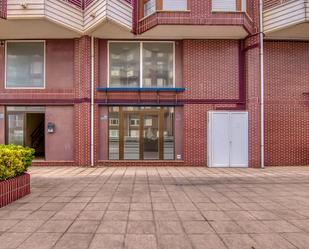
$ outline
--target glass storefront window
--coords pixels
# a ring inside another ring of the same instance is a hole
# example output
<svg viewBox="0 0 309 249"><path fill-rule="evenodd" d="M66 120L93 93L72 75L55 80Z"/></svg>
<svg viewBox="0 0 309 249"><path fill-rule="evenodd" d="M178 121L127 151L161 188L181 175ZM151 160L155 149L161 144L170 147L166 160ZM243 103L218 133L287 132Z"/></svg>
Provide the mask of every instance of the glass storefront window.
<svg viewBox="0 0 309 249"><path fill-rule="evenodd" d="M110 107L109 118L109 159L114 160L118 160L119 158L119 113L117 109L111 108Z"/></svg>
<svg viewBox="0 0 309 249"><path fill-rule="evenodd" d="M110 106L109 111L109 160L174 160L174 107L120 107L116 109Z"/></svg>

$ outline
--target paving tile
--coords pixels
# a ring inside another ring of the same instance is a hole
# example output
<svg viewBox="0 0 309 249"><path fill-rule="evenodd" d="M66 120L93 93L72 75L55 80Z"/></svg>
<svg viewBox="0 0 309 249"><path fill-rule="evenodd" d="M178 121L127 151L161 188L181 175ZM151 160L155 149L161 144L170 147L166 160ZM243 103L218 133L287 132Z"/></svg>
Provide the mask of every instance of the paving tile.
<svg viewBox="0 0 309 249"><path fill-rule="evenodd" d="M53 202L49 202L45 204L38 210L43 211L58 211L62 209L67 203L61 203Z"/></svg>
<svg viewBox="0 0 309 249"><path fill-rule="evenodd" d="M89 249L123 249L124 247L124 235L110 234L96 234L90 245Z"/></svg>
<svg viewBox="0 0 309 249"><path fill-rule="evenodd" d="M289 232L300 232L300 229L284 220L277 220L275 221L263 221L264 226L265 225L273 231L276 232L280 233Z"/></svg>
<svg viewBox="0 0 309 249"><path fill-rule="evenodd" d="M178 211L196 211L197 209L193 203L191 202L187 202L189 203L174 203L175 209Z"/></svg>
<svg viewBox="0 0 309 249"><path fill-rule="evenodd" d="M104 220L99 226L96 232L97 233L115 234L123 234L126 232L127 222L128 221L106 221Z"/></svg>
<svg viewBox="0 0 309 249"><path fill-rule="evenodd" d="M151 203L131 203L130 210L133 211L151 211L152 209Z"/></svg>
<svg viewBox="0 0 309 249"><path fill-rule="evenodd" d="M206 219L206 220L211 221L228 221L232 219L224 212L222 211L201 211L203 215Z"/></svg>
<svg viewBox="0 0 309 249"><path fill-rule="evenodd" d="M211 221L210 224L215 230L218 233L243 233L245 232L236 222L232 221Z"/></svg>
<svg viewBox="0 0 309 249"><path fill-rule="evenodd" d="M249 235L245 234L223 234L219 236L223 239L223 240L226 245L227 245L228 249L266 249L257 244Z"/></svg>
<svg viewBox="0 0 309 249"><path fill-rule="evenodd" d="M87 203L83 202L71 202L69 203L68 203L64 206L62 210L65 210L63 211L67 210L72 211L72 210L76 211L80 211L84 209L86 207Z"/></svg>
<svg viewBox="0 0 309 249"><path fill-rule="evenodd" d="M280 220L281 218L273 213L274 212L268 211L250 211L249 213L257 219L260 220Z"/></svg>
<svg viewBox="0 0 309 249"><path fill-rule="evenodd" d="M15 233L5 232L7 233L3 233L0 237L0 248L3 249L9 249L18 247L19 245L31 235L31 233L19 232L21 233Z"/></svg>
<svg viewBox="0 0 309 249"><path fill-rule="evenodd" d="M99 221L91 221L81 220L77 220L75 221L74 221L68 230L68 233L94 233L99 225Z"/></svg>
<svg viewBox="0 0 309 249"><path fill-rule="evenodd" d="M19 222L20 222L20 220L16 220L13 219L9 220L0 220L0 232L4 232L11 228L12 227Z"/></svg>
<svg viewBox="0 0 309 249"><path fill-rule="evenodd" d="M33 232L37 230L44 222L43 220L22 220L22 221L18 223L9 230L11 232Z"/></svg>
<svg viewBox="0 0 309 249"><path fill-rule="evenodd" d="M308 249L309 243L309 234L307 233L285 233L280 235L287 240L292 244L296 246L297 248L302 249Z"/></svg>
<svg viewBox="0 0 309 249"><path fill-rule="evenodd" d="M65 232L68 228L73 222L72 220L49 220L41 226L38 230L38 232L47 232L52 233L61 232Z"/></svg>
<svg viewBox="0 0 309 249"><path fill-rule="evenodd" d="M13 211L6 212L4 216L1 217L1 219L23 219L30 215L33 212L31 211L18 211L13 210Z"/></svg>
<svg viewBox="0 0 309 249"><path fill-rule="evenodd" d="M155 229L154 222L152 221L134 221L132 220L128 222L128 226L127 233L130 234L155 234Z"/></svg>
<svg viewBox="0 0 309 249"><path fill-rule="evenodd" d="M110 203L108 207L108 210L115 211L129 211L130 207L130 203Z"/></svg>
<svg viewBox="0 0 309 249"><path fill-rule="evenodd" d="M50 219L54 214L55 216L56 211L43 211L40 210L36 211L32 213L28 216L27 215L26 220L46 220Z"/></svg>
<svg viewBox="0 0 309 249"><path fill-rule="evenodd" d="M26 211L34 211L40 208L45 204L43 203L37 203L33 202L31 203L26 203L22 205L18 208L17 209L21 211L23 210Z"/></svg>
<svg viewBox="0 0 309 249"><path fill-rule="evenodd" d="M188 234L201 234L210 233L214 233L214 231L208 223L209 222L203 221L184 221L183 224L185 231Z"/></svg>
<svg viewBox="0 0 309 249"><path fill-rule="evenodd" d="M106 211L106 212L103 218L105 220L111 220L126 221L128 218L128 214L130 214L126 211Z"/></svg>
<svg viewBox="0 0 309 249"><path fill-rule="evenodd" d="M296 226L305 232L308 232L309 234L309 219L304 219L306 220L289 220L289 222Z"/></svg>
<svg viewBox="0 0 309 249"><path fill-rule="evenodd" d="M204 211L220 211L220 208L216 205L218 204L212 203L195 203L195 204L199 210Z"/></svg>
<svg viewBox="0 0 309 249"><path fill-rule="evenodd" d="M168 203L153 203L153 210L158 211L174 211L175 209L172 203L170 202L166 202Z"/></svg>
<svg viewBox="0 0 309 249"><path fill-rule="evenodd" d="M251 234L250 236L264 249L275 249L273 248L280 249L296 249L296 247L294 246L282 237L280 235L273 233L269 233L267 234Z"/></svg>
<svg viewBox="0 0 309 249"><path fill-rule="evenodd" d="M158 237L158 241L159 247L161 249L192 249L191 243L189 239L185 236L181 235L162 235Z"/></svg>
<svg viewBox="0 0 309 249"><path fill-rule="evenodd" d="M193 245L194 249L227 249L227 248L219 237L220 236L218 236L214 234L205 234L201 235L193 234L188 236L190 240ZM239 249L241 248L236 248Z"/></svg>
<svg viewBox="0 0 309 249"><path fill-rule="evenodd" d="M0 209L0 248L14 247L37 248L44 237L41 233L46 235L46 247L49 248L54 242L53 238L61 234L54 248L125 248L163 248L225 249L229 248L246 249L270 249L293 248L308 249L309 219L309 200L308 191L309 171L305 167L287 168L267 168L263 170L249 169L174 168L170 167L154 168L139 167L139 168L112 167L98 168L58 167L30 167L30 172L35 172L32 176L32 194L5 207Z"/></svg>
<svg viewBox="0 0 309 249"><path fill-rule="evenodd" d="M87 204L87 205L84 209L84 210L91 211L105 211L107 209L108 203L104 203L100 202L98 203L91 202Z"/></svg>
<svg viewBox="0 0 309 249"><path fill-rule="evenodd" d="M174 221L178 221L179 219L178 215L177 215L176 211L154 211L154 216L155 220L162 220L166 221L167 220Z"/></svg>
<svg viewBox="0 0 309 249"><path fill-rule="evenodd" d="M62 234L63 233L34 233L17 248L20 249L48 249L53 247Z"/></svg>
<svg viewBox="0 0 309 249"><path fill-rule="evenodd" d="M184 233L184 231L180 222L178 221L156 221L156 225L157 233L162 234L177 234Z"/></svg>
<svg viewBox="0 0 309 249"><path fill-rule="evenodd" d="M150 234L144 235L128 234L125 239L125 248L128 249L156 249L158 248L155 236Z"/></svg>
<svg viewBox="0 0 309 249"><path fill-rule="evenodd" d="M201 212L195 211L177 211L178 214L181 220L186 221L197 221L199 220L202 221L206 219L199 213Z"/></svg>
<svg viewBox="0 0 309 249"><path fill-rule="evenodd" d="M69 233L65 233L56 244L54 248L57 249L86 249L88 248L93 237L93 235L91 234L87 234Z"/></svg>
<svg viewBox="0 0 309 249"><path fill-rule="evenodd" d="M92 211L85 210L83 211L78 215L77 219L80 220L101 220L103 218L104 212L105 211L98 211L90 210Z"/></svg>
<svg viewBox="0 0 309 249"><path fill-rule="evenodd" d="M153 220L153 213L150 211L130 211L129 216L129 220L135 220L139 221L137 220L143 221L141 220L146 221Z"/></svg>
<svg viewBox="0 0 309 249"><path fill-rule="evenodd" d="M271 232L270 228L267 227L262 221L248 220L240 220L235 222L247 233L264 233Z"/></svg>
<svg viewBox="0 0 309 249"><path fill-rule="evenodd" d="M225 214L229 216L232 220L238 221L243 220L255 220L256 218L247 211L225 211Z"/></svg>

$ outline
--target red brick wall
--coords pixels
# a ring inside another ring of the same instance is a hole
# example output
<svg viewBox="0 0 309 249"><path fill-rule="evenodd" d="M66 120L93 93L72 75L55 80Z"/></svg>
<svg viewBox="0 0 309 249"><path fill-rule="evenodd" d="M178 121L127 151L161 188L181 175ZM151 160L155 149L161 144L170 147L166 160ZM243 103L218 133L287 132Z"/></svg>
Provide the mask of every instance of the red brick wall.
<svg viewBox="0 0 309 249"><path fill-rule="evenodd" d="M183 43L183 62L184 66L183 71L184 81L186 90L185 95L185 99L199 99L207 104L185 104L184 109L184 158L185 164L194 166L207 165L207 112L219 108L236 108L236 102L233 104L223 104L227 100L237 100L239 97L239 85L240 81L239 74L239 45L238 41L232 40L185 40ZM217 100L217 104L210 104L210 102Z"/></svg>
<svg viewBox="0 0 309 249"><path fill-rule="evenodd" d="M309 95L304 94L305 92L309 93L309 42L295 42L267 41L265 44L265 147L266 165L309 165Z"/></svg>
<svg viewBox="0 0 309 249"><path fill-rule="evenodd" d="M186 90L185 94L185 98L190 99L238 99L238 94L239 76L238 59L239 48L238 41L234 40L185 40L183 46L184 81Z"/></svg>

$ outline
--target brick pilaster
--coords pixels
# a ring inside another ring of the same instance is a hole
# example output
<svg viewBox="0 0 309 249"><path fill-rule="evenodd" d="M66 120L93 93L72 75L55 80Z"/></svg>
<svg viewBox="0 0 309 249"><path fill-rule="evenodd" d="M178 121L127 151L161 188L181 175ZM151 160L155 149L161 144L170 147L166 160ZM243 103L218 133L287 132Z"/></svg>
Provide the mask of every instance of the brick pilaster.
<svg viewBox="0 0 309 249"><path fill-rule="evenodd" d="M90 161L90 129L91 107L90 103L91 93L91 53L91 39L87 36L75 40L74 75L74 91L76 102L74 109L75 143L75 161L76 165L83 166L89 166L91 162Z"/></svg>

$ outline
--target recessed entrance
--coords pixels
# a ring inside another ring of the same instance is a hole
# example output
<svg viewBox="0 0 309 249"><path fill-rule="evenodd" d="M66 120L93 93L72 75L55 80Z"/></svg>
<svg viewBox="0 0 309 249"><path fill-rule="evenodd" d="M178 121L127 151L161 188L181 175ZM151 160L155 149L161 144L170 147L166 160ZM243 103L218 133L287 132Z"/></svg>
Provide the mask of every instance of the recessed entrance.
<svg viewBox="0 0 309 249"><path fill-rule="evenodd" d="M174 159L174 108L170 107L110 107L109 112L109 159L132 160L170 160Z"/></svg>
<svg viewBox="0 0 309 249"><path fill-rule="evenodd" d="M7 107L6 114L7 125L6 140L7 144L14 144L18 145L27 146L35 149L35 153L36 159L45 159L45 129L44 131L45 124L45 107Z"/></svg>

